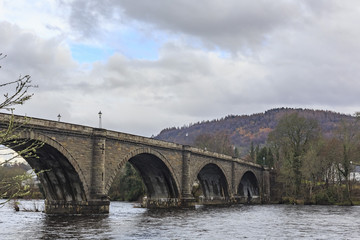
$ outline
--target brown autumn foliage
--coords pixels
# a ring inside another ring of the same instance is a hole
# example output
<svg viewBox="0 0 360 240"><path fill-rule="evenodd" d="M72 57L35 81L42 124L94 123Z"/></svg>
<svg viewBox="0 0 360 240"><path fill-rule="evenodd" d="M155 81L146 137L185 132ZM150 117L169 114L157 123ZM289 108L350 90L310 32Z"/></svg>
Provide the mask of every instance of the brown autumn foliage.
<svg viewBox="0 0 360 240"><path fill-rule="evenodd" d="M260 113L249 115L230 115L223 118L210 121L204 121L180 127L167 128L161 131L155 138L161 140L173 142L181 144L191 145L195 145L195 140L199 135L210 134L214 135L219 132L227 132L230 138L230 143L238 148L243 156L249 153L251 144L263 146L266 142L269 133L274 130L281 118L285 115L296 113L306 118L315 119L319 124L320 128L325 136L329 137L334 131L341 121L344 120L354 118L351 116L329 111L304 109L280 108L268 110L264 113Z"/></svg>

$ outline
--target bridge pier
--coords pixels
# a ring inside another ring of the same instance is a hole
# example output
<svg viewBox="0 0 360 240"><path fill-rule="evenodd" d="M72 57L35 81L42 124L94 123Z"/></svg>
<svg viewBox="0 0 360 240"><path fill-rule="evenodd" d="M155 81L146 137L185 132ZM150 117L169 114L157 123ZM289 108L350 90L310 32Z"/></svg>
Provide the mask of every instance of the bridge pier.
<svg viewBox="0 0 360 240"><path fill-rule="evenodd" d="M106 134L106 130L102 129L94 129L92 139L93 137L93 152L92 156L91 179L91 189L90 193L91 195L91 199L101 199L106 197L105 192L105 152Z"/></svg>
<svg viewBox="0 0 360 240"><path fill-rule="evenodd" d="M45 212L52 214L98 214L109 213L109 208L110 202L105 192L105 153L106 135L107 131L103 129L99 129L95 128L92 132L91 139L92 137L92 158L90 163L91 165L89 173L90 175L91 183L88 194L81 201L57 200L45 200Z"/></svg>
<svg viewBox="0 0 360 240"><path fill-rule="evenodd" d="M100 214L109 213L109 209L110 201L108 200L104 200L82 201L75 201L51 200L45 200L45 213L54 214Z"/></svg>
<svg viewBox="0 0 360 240"><path fill-rule="evenodd" d="M221 205L225 206L226 205L230 205L234 203L234 202L229 199L224 198L220 197L218 198L207 198L199 199L199 204L204 205Z"/></svg>
<svg viewBox="0 0 360 240"><path fill-rule="evenodd" d="M143 207L151 209L156 208L176 208L180 207L180 200L177 198L167 198L149 199L145 199L147 198L143 199L143 203L140 205Z"/></svg>
<svg viewBox="0 0 360 240"><path fill-rule="evenodd" d="M182 155L182 189L181 204L180 202L181 207L188 208L195 208L195 205L196 201L191 192L190 179L190 163L191 155L190 146L183 146L182 149L183 154Z"/></svg>
<svg viewBox="0 0 360 240"><path fill-rule="evenodd" d="M254 196L249 199L248 197L244 196L238 196L238 195L234 197L234 202L240 204L261 204L262 202L262 198L259 196Z"/></svg>

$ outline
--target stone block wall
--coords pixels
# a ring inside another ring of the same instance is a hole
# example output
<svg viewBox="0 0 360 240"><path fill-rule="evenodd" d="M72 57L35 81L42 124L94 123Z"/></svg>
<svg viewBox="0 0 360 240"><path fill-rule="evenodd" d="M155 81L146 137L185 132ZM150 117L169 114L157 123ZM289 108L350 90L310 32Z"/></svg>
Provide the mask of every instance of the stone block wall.
<svg viewBox="0 0 360 240"><path fill-rule="evenodd" d="M97 208L98 201L106 208L105 198L113 180L124 164L131 159L141 154L151 155L160 160L169 171L176 185L179 196L178 200L171 200L177 205L187 201L191 203L191 188L202 169L210 164L216 165L226 179L227 189L230 200L236 197L239 184L244 174L249 171L255 175L261 190L262 200L266 201L270 195L270 174L259 165L221 154L214 153L191 147L113 131L66 123L41 119L32 118L26 120L26 124L20 129L22 136L42 141L52 146L68 159L71 164L78 173L85 190L89 207L81 203L69 204L60 202L47 204L49 209L74 208L86 209ZM6 114L0 114L0 128L4 129L11 116ZM25 121L23 117L17 116L16 121ZM151 205L156 205L150 198Z"/></svg>

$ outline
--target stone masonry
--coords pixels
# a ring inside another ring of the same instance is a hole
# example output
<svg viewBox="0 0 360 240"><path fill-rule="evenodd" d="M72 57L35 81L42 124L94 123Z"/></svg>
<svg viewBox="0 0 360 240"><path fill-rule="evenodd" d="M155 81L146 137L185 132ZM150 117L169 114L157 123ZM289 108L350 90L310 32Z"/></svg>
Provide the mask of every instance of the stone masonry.
<svg viewBox="0 0 360 240"><path fill-rule="evenodd" d="M197 180L200 184L203 192L202 204L229 204L249 201L268 202L270 195L269 171L259 165L236 158L182 145L124 133L55 121L33 118L26 118L19 116L14 116L14 123L20 127L16 130L17 138L30 142L38 141L44 144L37 152L37 158L26 158L27 162L38 172L46 194L46 213L108 213L110 204L107 194L115 177L126 162L130 162L139 172L147 188L147 198L144 204L148 207L194 207L195 200L191 191L193 185ZM11 115L0 113L0 130L6 129L8 124L13 119ZM11 142L4 144L12 148Z"/></svg>

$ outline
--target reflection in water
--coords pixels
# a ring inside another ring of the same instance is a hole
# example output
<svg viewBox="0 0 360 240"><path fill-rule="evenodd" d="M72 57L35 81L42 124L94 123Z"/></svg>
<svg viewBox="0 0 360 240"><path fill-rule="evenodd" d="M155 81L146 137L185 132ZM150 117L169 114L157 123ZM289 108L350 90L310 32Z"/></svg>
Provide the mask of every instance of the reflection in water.
<svg viewBox="0 0 360 240"><path fill-rule="evenodd" d="M79 215L67 216L49 215L38 212L15 212L9 205L0 209L0 239L126 239L130 240L137 239L237 239L241 238L260 239L276 239L280 238L287 239L301 238L320 239L356 239L360 234L360 207L320 206L267 205L239 205L228 207L198 207L193 210L186 209L154 210L135 208L132 203L111 202L109 215L89 215L85 216Z"/></svg>

